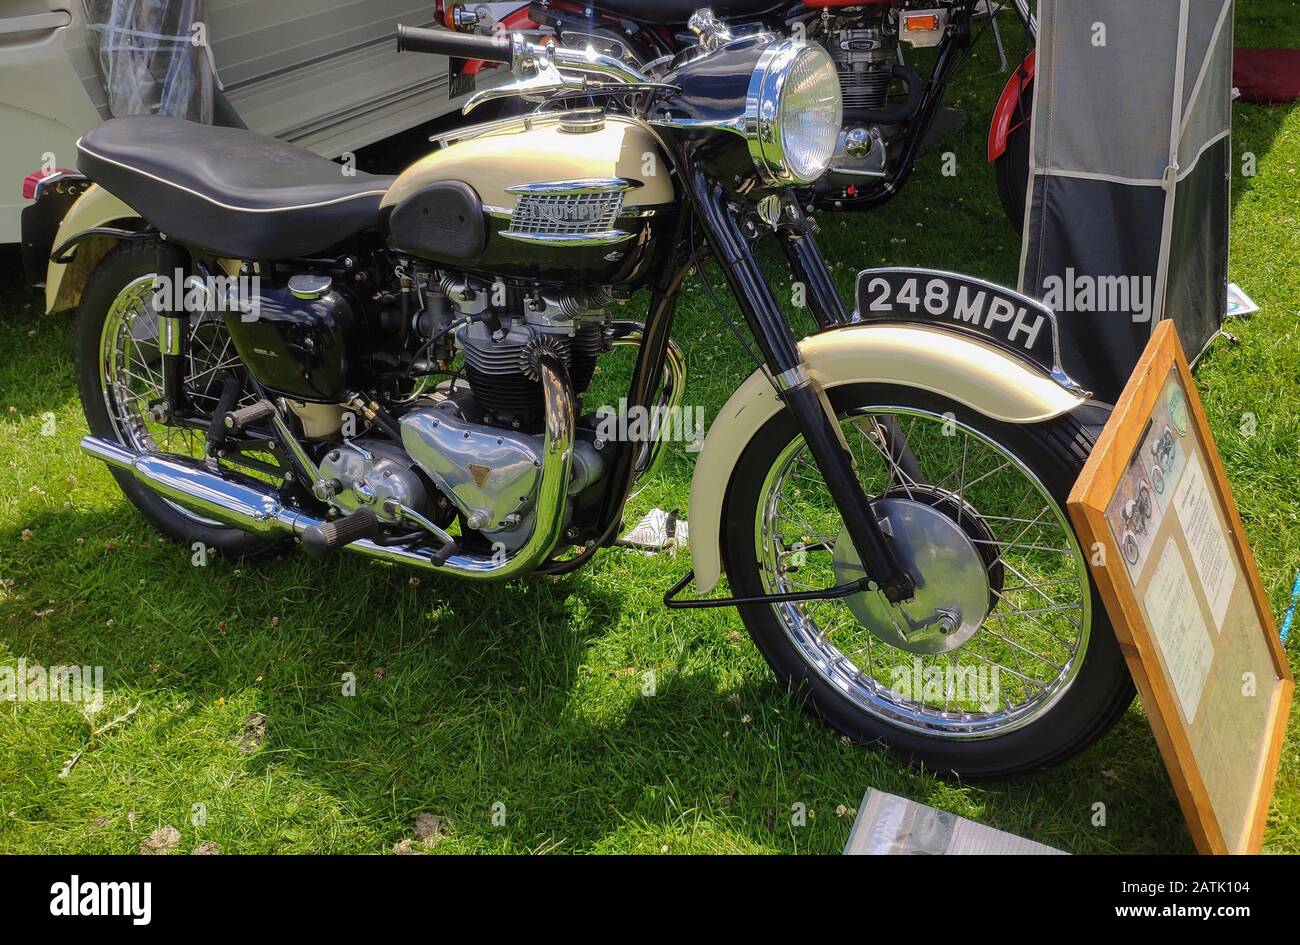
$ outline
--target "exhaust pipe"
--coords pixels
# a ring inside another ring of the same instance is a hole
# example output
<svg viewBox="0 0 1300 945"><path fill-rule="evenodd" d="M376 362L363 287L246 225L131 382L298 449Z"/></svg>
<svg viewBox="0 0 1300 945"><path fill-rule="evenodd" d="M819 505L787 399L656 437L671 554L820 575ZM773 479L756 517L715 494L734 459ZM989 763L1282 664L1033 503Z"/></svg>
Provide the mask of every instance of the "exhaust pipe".
<svg viewBox="0 0 1300 945"><path fill-rule="evenodd" d="M544 356L538 363L544 398L543 454L533 533L520 549L506 560L458 553L439 564L434 561L435 550L384 546L364 538L344 546L347 550L411 567L454 574L472 580L501 581L530 572L548 558L562 534L573 452L574 410L572 391L565 368L560 361ZM82 451L112 467L132 474L149 489L218 523L264 536L301 536L308 528L325 524L322 518L284 504L270 486L236 475L212 472L200 461L162 453L138 453L108 439L88 435L81 440Z"/></svg>
<svg viewBox="0 0 1300 945"><path fill-rule="evenodd" d="M88 435L81 440L82 451L105 462L111 467L130 472L153 491L216 522L264 536L300 533L307 525L296 528L298 517L314 518L283 504L277 496L249 480L214 474L199 461L162 453L137 453L114 441Z"/></svg>
<svg viewBox="0 0 1300 945"><path fill-rule="evenodd" d="M662 389L655 411L658 416L671 417L680 409L684 400L686 381L686 361L680 347L670 338L666 345ZM640 446L634 465L633 483L649 479L654 474L665 454L666 440L661 436L653 436ZM645 328L644 323L630 320L615 320L611 326L611 343L616 346L639 346L643 343Z"/></svg>

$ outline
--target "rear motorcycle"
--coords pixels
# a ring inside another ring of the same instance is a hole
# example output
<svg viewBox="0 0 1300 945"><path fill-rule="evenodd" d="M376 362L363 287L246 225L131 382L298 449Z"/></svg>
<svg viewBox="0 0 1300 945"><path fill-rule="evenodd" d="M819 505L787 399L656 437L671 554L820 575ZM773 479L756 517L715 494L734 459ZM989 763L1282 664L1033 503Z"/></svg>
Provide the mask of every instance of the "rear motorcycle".
<svg viewBox="0 0 1300 945"><path fill-rule="evenodd" d="M844 119L827 172L800 193L815 208L870 210L901 192L921 154L941 132L944 95L978 39L991 31L1005 70L1007 53L995 18L1007 9L1014 10L1023 25L1026 44L1036 39L1037 21L1028 0L717 0L710 10L697 10L695 0L535 0L493 23L485 6L470 10L460 4L439 4L439 14L449 28L466 32L525 31L565 45L592 46L652 74L687 46L717 44L722 28L713 15L726 17L734 34L758 28L819 43L830 53L838 73L844 109ZM987 157L995 168L999 198L1009 221L1019 231L1023 220L1028 162L1028 131L1035 57L1023 54L998 101L989 127ZM451 82L473 82L487 64L475 59L451 63ZM933 50L928 71L917 61Z"/></svg>
<svg viewBox="0 0 1300 945"><path fill-rule="evenodd" d="M664 596L670 607L735 606L772 669L823 719L853 741L884 744L932 769L995 777L1059 762L1105 732L1132 699L1129 677L1064 503L1092 443L1079 415L1087 397L1060 369L1052 312L1012 291L947 272L883 269L860 273L854 312L839 297L796 189L820 179L833 159L843 119L837 63L820 47L757 32L686 50L653 77L600 52L420 29L401 29L398 48L510 64L517 93L550 103L536 114L468 128L394 178L361 174L255 133L154 117L114 118L80 141L76 199L59 228L46 293L77 302L77 373L89 431L82 449L109 466L129 499L164 535L236 557L294 541L317 556L346 551L472 582L571 572L617 539L626 502L663 452L685 393L685 361L669 336L682 280L708 256L717 262L761 361L714 419L694 470L690 508L691 572ZM757 262L756 243L775 240L819 328L797 340ZM637 355L621 413L589 409L582 399L605 352L627 344ZM644 321L618 316L639 289L649 290Z"/></svg>

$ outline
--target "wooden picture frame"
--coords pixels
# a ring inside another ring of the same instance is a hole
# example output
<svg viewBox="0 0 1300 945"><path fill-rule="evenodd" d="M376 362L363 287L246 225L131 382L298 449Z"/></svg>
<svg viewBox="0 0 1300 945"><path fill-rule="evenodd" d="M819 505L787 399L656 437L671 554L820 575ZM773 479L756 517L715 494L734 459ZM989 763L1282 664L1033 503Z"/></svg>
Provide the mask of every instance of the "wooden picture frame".
<svg viewBox="0 0 1300 945"><path fill-rule="evenodd" d="M1222 463L1172 320L1159 324L1070 495L1068 506L1197 848L1203 854L1259 852L1295 685Z"/></svg>

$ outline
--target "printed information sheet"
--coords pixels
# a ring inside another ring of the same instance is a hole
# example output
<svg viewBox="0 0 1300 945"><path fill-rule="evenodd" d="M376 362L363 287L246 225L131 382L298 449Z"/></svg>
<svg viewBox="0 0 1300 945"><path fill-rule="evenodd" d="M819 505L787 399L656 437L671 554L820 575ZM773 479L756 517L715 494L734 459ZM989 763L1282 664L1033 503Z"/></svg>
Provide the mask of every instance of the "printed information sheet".
<svg viewBox="0 0 1300 945"><path fill-rule="evenodd" d="M1216 632L1221 631L1236 577L1236 569L1230 553L1224 528L1210 494L1202 461L1197 457L1189 464L1175 491L1175 507L1187 541L1197 575L1209 603Z"/></svg>
<svg viewBox="0 0 1300 945"><path fill-rule="evenodd" d="M1143 604L1148 615L1161 615L1151 626L1168 669L1186 721L1190 724L1194 721L1214 654L1213 642L1201 614L1194 590L1177 544L1171 536L1165 545L1144 595Z"/></svg>

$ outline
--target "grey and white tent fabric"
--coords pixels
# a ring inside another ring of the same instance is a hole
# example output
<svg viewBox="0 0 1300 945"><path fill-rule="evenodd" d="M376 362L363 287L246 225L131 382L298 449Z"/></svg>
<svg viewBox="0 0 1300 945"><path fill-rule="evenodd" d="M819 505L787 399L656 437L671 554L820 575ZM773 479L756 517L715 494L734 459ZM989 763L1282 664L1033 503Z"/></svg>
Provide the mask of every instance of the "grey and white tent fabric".
<svg viewBox="0 0 1300 945"><path fill-rule="evenodd" d="M1059 313L1064 368L1101 401L1115 402L1159 319L1173 318L1187 354L1197 357L1219 331L1226 305L1231 148L1232 0L1043 0L1039 5L1039 29L1030 154L1030 177L1020 275L1021 291L1042 299Z"/></svg>

